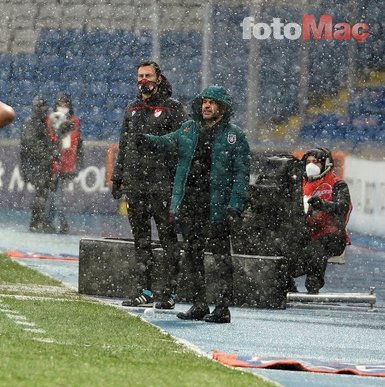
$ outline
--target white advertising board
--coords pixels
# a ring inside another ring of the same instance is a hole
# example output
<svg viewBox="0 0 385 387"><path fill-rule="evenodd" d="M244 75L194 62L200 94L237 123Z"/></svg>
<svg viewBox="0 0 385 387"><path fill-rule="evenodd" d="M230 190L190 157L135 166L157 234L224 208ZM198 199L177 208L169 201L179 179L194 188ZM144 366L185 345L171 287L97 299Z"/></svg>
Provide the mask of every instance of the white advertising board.
<svg viewBox="0 0 385 387"><path fill-rule="evenodd" d="M385 237L385 161L375 161L363 160L350 156L345 159L345 163L344 180L348 183L351 195L353 205L353 209L348 226L349 230L381 237Z"/></svg>

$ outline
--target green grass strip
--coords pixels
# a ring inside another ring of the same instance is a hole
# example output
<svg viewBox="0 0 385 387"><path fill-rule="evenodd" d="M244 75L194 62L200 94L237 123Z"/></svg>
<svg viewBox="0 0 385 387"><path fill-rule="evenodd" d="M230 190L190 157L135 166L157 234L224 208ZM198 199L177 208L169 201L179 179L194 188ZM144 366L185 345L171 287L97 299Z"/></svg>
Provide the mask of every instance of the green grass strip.
<svg viewBox="0 0 385 387"><path fill-rule="evenodd" d="M65 293L56 294L61 301L54 299L55 291L51 295L52 299L45 298L51 294L49 288L40 295L46 299L38 299L38 291L35 286L32 299L18 299L10 295L0 297L0 386L170 386L274 386L250 373L237 371L200 356L183 346L176 343L172 337L140 319L114 307L94 302L85 297ZM0 255L0 284L27 284L53 286L61 284L14 262ZM30 292L23 287L17 295L23 295Z"/></svg>

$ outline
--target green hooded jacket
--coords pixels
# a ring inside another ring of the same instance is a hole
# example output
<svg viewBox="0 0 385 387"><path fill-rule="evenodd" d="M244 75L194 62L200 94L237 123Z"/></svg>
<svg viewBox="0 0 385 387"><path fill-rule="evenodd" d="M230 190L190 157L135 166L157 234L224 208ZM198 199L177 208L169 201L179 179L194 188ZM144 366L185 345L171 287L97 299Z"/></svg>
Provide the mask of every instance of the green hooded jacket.
<svg viewBox="0 0 385 387"><path fill-rule="evenodd" d="M210 184L210 222L215 223L220 223L224 221L228 207L235 210L240 214L243 210L249 182L250 162L250 151L246 136L238 127L230 123L230 118L232 114L232 103L231 98L224 88L219 86L209 86L192 102L193 119L185 122L177 131L161 136L146 135L147 140L157 149L164 152L173 150L177 150L178 156L178 161L174 181L170 208L170 212L176 214L184 198L186 183L197 143L202 120L201 107L203 98L211 99L225 106L226 111L218 126L213 142L213 149L211 155Z"/></svg>

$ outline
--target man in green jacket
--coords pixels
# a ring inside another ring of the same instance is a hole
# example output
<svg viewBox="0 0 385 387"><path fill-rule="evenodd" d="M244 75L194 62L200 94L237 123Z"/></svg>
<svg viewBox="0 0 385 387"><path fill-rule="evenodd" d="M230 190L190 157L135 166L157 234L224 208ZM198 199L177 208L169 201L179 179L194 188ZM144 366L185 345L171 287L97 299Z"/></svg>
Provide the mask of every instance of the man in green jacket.
<svg viewBox="0 0 385 387"><path fill-rule="evenodd" d="M233 295L233 269L230 252L230 227L235 218L242 214L249 182L250 158L250 150L245 134L236 126L230 123L232 112L232 100L226 90L219 86L209 86L192 102L193 120L186 121L177 131L162 136L140 135L136 138L139 144L144 142L160 151L177 150L178 160L174 181L170 209L170 222L178 218L186 244L186 263L189 275L189 282L192 287L193 305L188 311L179 313L177 317L184 320L201 320L218 323L229 323L231 319L229 308ZM207 303L204 267L204 250L213 252L219 280L217 284L218 294L215 308L211 314Z"/></svg>

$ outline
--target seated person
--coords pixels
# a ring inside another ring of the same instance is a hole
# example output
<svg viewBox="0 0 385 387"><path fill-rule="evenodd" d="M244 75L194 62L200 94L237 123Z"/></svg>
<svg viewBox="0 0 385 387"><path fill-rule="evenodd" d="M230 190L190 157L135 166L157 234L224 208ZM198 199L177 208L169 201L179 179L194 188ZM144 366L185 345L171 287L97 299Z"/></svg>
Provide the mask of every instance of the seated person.
<svg viewBox="0 0 385 387"><path fill-rule="evenodd" d="M331 152L325 148L314 148L305 153L302 159L305 166L305 172L302 185L305 215L305 221L307 232L304 243L304 247L300 253L296 252L290 258L288 292L297 291L294 278L306 274L305 286L309 294L318 294L325 283L324 279L328 258L342 254L347 244L351 243L346 231L346 227L352 207L349 190L346 182L336 176L333 170L334 166Z"/></svg>

